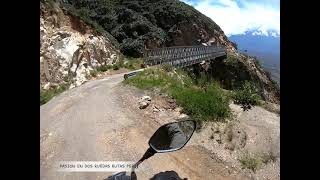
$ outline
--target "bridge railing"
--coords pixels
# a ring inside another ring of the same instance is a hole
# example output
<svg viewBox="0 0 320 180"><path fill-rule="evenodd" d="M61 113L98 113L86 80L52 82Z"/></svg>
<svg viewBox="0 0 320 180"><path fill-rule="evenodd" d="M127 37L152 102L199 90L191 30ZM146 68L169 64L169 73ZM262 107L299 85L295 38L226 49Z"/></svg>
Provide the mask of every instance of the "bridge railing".
<svg viewBox="0 0 320 180"><path fill-rule="evenodd" d="M178 47L170 47L147 50L144 51L144 56L145 64L148 65L155 65L162 64L167 63L165 64L170 64L176 67L183 67L198 63L202 61L207 60L226 55L226 50L227 49L214 46L182 46Z"/></svg>

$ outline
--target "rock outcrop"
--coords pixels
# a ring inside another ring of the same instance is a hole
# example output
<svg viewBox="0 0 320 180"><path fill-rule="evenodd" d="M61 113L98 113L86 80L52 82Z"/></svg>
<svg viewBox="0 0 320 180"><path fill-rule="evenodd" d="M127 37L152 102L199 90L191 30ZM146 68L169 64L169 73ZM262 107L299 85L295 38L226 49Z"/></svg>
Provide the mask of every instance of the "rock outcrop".
<svg viewBox="0 0 320 180"><path fill-rule="evenodd" d="M94 29L87 25L79 19L70 15L66 15L57 2L50 3L41 1L40 6L40 80L41 88L48 88L56 86L60 84L70 84L70 88L81 85L88 80L91 71L102 65L107 65L116 63L120 60L121 54L111 43L109 39L97 33Z"/></svg>
<svg viewBox="0 0 320 180"><path fill-rule="evenodd" d="M273 81L268 72L264 71L257 61L254 57L246 56L236 52L232 53L228 53L227 58L217 58L213 60L207 61L201 64L191 66L187 68L190 73L196 78L200 77L200 76L205 74L208 78L219 82L219 83L224 89L231 90L235 90L241 88L246 81L252 82L257 89L259 94L263 100L274 103L279 104L280 102L280 88L274 80Z"/></svg>
<svg viewBox="0 0 320 180"><path fill-rule="evenodd" d="M250 81L254 83L259 93L263 100L270 102L280 104L280 89L276 83L271 78L259 65L257 62L257 60L252 57L245 56L236 52L235 54L229 54L227 58L221 60L217 59L211 62L207 71L211 77L219 81L222 86L226 89L232 90L240 88L245 81Z"/></svg>

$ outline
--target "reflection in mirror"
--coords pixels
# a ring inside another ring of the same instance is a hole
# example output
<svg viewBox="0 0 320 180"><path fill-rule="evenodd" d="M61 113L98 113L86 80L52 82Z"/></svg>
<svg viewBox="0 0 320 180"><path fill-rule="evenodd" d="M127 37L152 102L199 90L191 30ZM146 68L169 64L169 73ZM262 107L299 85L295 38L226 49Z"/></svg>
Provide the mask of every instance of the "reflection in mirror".
<svg viewBox="0 0 320 180"><path fill-rule="evenodd" d="M181 121L167 124L160 127L154 134L151 138L149 142L149 144L155 151L160 152L165 152L174 151L180 149L188 142L192 135L196 127L196 125L195 121L189 120L185 121Z"/></svg>

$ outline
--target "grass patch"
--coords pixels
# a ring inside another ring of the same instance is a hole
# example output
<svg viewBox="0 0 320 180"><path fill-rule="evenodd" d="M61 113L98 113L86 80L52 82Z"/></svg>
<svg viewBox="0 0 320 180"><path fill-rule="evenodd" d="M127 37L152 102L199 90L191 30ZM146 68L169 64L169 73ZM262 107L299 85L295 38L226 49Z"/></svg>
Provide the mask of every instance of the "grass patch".
<svg viewBox="0 0 320 180"><path fill-rule="evenodd" d="M262 165L262 161L260 157L256 155L252 155L246 154L240 158L239 161L241 164L242 168L246 169L250 169L251 170L255 173L261 166Z"/></svg>
<svg viewBox="0 0 320 180"><path fill-rule="evenodd" d="M96 68L96 72L105 72L112 69L114 70L118 70L122 67L124 67L123 62L121 61L117 63L112 65L102 65Z"/></svg>
<svg viewBox="0 0 320 180"><path fill-rule="evenodd" d="M143 64L143 59L141 58L137 58L125 57L123 61L124 61L123 66L125 68L131 70L135 70L140 69Z"/></svg>
<svg viewBox="0 0 320 180"><path fill-rule="evenodd" d="M172 72L174 68L173 67L172 65L168 64L162 64L161 67L164 71L168 72Z"/></svg>
<svg viewBox="0 0 320 180"><path fill-rule="evenodd" d="M228 66L231 66L237 68L239 67L240 61L239 63L239 58L232 54L229 54L228 52L227 57L225 60L225 64Z"/></svg>
<svg viewBox="0 0 320 180"><path fill-rule="evenodd" d="M171 86L174 84L174 80L163 71L161 69L151 68L141 72L137 75L136 76L126 80L124 82L135 86L141 89L145 89L150 90L154 88L161 87L162 90L166 89L166 87Z"/></svg>
<svg viewBox="0 0 320 180"><path fill-rule="evenodd" d="M119 70L120 66L121 65L116 64L112 66L112 69L115 70Z"/></svg>
<svg viewBox="0 0 320 180"><path fill-rule="evenodd" d="M220 121L230 116L230 112L227 99L223 96L223 92L217 87L213 86L209 86L206 92L200 89L191 88L177 87L170 89L170 94L176 99L178 104L183 107L183 112L190 115L195 119L201 121L209 121L213 120Z"/></svg>
<svg viewBox="0 0 320 180"><path fill-rule="evenodd" d="M275 162L277 158L277 157L271 150L270 152L258 154L250 155L247 153L244 154L239 160L239 161L241 164L242 168L249 169L255 172L264 164L266 164L270 162Z"/></svg>
<svg viewBox="0 0 320 180"><path fill-rule="evenodd" d="M69 85L61 85L56 88L50 89L48 90L40 89L40 106L46 103L50 100L55 96L61 93L67 89L68 89Z"/></svg>
<svg viewBox="0 0 320 180"><path fill-rule="evenodd" d="M96 70L92 70L91 69L90 74L92 77L97 77L97 75L98 71Z"/></svg>
<svg viewBox="0 0 320 180"><path fill-rule="evenodd" d="M230 110L228 104L228 98L222 90L217 83L211 82L207 87L205 91L197 86L192 80L185 72L181 71L167 72L161 68L150 68L140 73L134 77L128 79L123 82L129 84L136 86L141 89L148 89L150 90L154 88L160 89L163 92L168 94L176 99L177 104L183 108L183 112L189 115L194 119L198 121L219 121L224 119L230 116Z"/></svg>
<svg viewBox="0 0 320 180"><path fill-rule="evenodd" d="M108 71L108 70L113 68L113 66L111 65L102 65L98 67L95 69L99 72L103 72Z"/></svg>
<svg viewBox="0 0 320 180"><path fill-rule="evenodd" d="M260 102L261 98L258 94L258 92L255 87L251 82L247 81L246 80L242 87L236 90L233 96L235 104L241 104L244 110L250 109L252 105L253 106L256 105L260 105Z"/></svg>
<svg viewBox="0 0 320 180"><path fill-rule="evenodd" d="M96 71L99 72L105 72L112 69L115 70L119 70L121 68L125 68L129 70L135 70L140 69L142 64L143 64L143 60L142 58L138 58L124 57L126 58L122 59L118 62L112 65L102 65L96 68Z"/></svg>

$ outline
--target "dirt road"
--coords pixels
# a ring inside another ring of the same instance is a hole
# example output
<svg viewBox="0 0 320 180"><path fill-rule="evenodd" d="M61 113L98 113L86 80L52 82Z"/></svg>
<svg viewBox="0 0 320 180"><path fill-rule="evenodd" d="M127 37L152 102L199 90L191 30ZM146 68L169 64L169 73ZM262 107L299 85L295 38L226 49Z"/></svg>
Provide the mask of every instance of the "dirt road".
<svg viewBox="0 0 320 180"><path fill-rule="evenodd" d="M67 91L54 98L46 104L40 107L41 126L40 133L41 155L41 179L105 179L112 173L104 172L57 172L53 167L54 163L58 161L135 161L139 159L148 147L147 143L150 137L160 125L157 121L142 117L141 113L137 113L134 109L130 96L123 96L121 82L123 79L123 74L118 74L106 78L87 82L81 86ZM158 173L169 170L173 170L177 172L180 177L192 179L244 179L246 178L234 170L225 168L225 164L216 159L208 150L199 145L192 144L187 146L182 150L170 153L162 154L157 154L139 166L140 170L137 173L138 179L149 179Z"/></svg>

